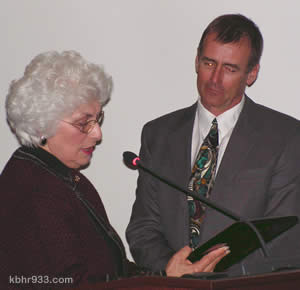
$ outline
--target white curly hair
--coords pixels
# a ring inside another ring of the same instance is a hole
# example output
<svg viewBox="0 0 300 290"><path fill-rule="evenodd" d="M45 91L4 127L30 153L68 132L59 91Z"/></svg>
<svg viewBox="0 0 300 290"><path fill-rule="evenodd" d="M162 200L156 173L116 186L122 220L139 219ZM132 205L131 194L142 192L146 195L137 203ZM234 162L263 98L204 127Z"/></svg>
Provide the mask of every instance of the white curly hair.
<svg viewBox="0 0 300 290"><path fill-rule="evenodd" d="M41 138L48 138L55 135L58 121L72 114L80 105L88 103L92 101L97 101L103 106L109 101L113 85L112 79L104 70L102 66L88 62L81 55L75 51L65 51L61 53L54 51L50 51L37 55L26 68L23 76L18 80L12 80L6 100L6 105L7 121L21 144L27 146L37 146L41 143Z"/></svg>

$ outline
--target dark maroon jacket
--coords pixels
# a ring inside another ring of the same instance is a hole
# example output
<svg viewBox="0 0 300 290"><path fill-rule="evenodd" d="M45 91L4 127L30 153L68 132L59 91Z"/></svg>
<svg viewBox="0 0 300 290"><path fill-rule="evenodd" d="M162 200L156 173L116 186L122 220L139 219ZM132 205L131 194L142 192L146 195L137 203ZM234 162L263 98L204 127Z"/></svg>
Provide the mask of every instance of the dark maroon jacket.
<svg viewBox="0 0 300 290"><path fill-rule="evenodd" d="M70 286L93 281L101 281L127 275L127 266L129 265L122 242L109 223L104 207L98 194L94 187L81 173L68 168L52 155L40 148L36 149L21 147L13 155L6 165L0 177L0 190L1 194L0 211L0 226L1 232L0 247L0 289L10 289L1 285L9 284L11 288L18 286L22 289L28 289L38 288L43 285L35 281L45 282L49 286L48 279L63 277L72 277L73 282ZM24 279L21 284L17 284L17 277ZM29 277L31 285L27 285Z"/></svg>

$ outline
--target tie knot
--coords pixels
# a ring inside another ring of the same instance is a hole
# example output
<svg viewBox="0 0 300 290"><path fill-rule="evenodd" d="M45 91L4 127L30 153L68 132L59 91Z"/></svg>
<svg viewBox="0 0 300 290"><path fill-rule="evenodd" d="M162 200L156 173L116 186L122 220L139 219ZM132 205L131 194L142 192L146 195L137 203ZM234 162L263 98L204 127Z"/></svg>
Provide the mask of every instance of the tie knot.
<svg viewBox="0 0 300 290"><path fill-rule="evenodd" d="M211 146L217 147L219 143L218 132L218 125L217 120L215 117L213 121L212 120L212 125L209 132L209 137L210 143L213 145Z"/></svg>

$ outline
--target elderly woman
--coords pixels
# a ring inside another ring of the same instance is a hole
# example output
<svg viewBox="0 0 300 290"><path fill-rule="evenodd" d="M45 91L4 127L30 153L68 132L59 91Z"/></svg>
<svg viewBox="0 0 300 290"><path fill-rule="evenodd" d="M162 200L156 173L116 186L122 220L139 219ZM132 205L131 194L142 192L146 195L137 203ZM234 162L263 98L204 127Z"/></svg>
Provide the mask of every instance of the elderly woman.
<svg viewBox="0 0 300 290"><path fill-rule="evenodd" d="M15 151L2 172L0 179L1 201L1 264L0 268L1 278L12 286L22 279L22 288L54 284L63 282L72 286L82 283L100 281L133 275L154 274L144 269L141 269L127 259L121 240L110 224L103 205L96 190L86 177L78 171L89 164L93 153L102 136L101 125L104 115L103 107L109 100L112 88L112 80L100 66L88 62L73 50L61 53L49 52L37 55L27 67L22 78L12 82L6 101L7 119L9 124L22 146ZM208 254L199 262L192 264L186 259L192 249L185 247L174 255L165 269L156 275L180 276L184 274L203 271L212 271L217 262L228 253L228 248L224 247ZM60 278L72 278L63 280Z"/></svg>

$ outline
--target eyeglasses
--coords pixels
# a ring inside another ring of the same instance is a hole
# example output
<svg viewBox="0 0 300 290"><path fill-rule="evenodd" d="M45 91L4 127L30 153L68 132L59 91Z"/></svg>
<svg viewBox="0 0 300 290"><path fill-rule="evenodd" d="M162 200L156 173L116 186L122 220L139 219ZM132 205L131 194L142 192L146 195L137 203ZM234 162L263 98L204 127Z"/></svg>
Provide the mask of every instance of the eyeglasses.
<svg viewBox="0 0 300 290"><path fill-rule="evenodd" d="M96 120L90 120L86 122L80 123L74 123L68 122L64 120L60 120L66 123L71 125L76 128L81 132L85 134L89 134L93 129L96 124L98 123L99 126L101 126L104 118L104 111L101 111L97 117Z"/></svg>

